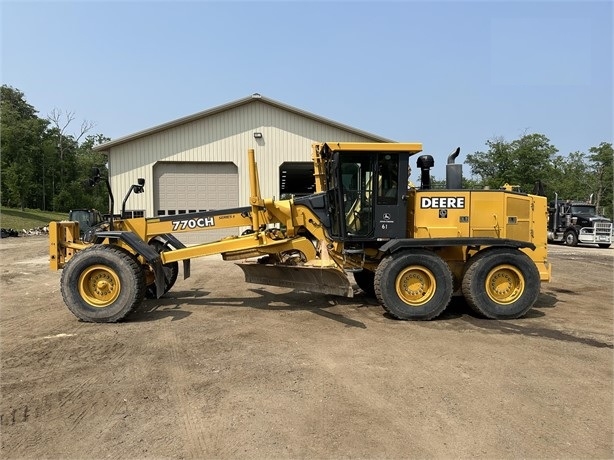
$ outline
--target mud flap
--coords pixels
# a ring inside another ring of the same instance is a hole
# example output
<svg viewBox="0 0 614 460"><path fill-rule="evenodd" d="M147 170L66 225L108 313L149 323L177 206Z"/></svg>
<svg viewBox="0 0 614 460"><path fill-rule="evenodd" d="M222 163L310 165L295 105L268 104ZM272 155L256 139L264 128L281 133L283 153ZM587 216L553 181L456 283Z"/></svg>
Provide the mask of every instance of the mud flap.
<svg viewBox="0 0 614 460"><path fill-rule="evenodd" d="M332 267L293 266L252 263L236 263L244 272L246 282L267 285L292 288L303 291L314 292L349 297L353 297L353 290L347 277L343 271Z"/></svg>

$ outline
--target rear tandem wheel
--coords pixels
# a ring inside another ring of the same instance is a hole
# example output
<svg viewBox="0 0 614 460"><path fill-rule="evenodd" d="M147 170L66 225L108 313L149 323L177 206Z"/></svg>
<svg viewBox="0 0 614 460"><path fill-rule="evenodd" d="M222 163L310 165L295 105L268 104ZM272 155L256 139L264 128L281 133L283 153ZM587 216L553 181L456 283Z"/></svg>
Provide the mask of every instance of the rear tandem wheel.
<svg viewBox="0 0 614 460"><path fill-rule="evenodd" d="M375 292L378 300L389 314L399 319L408 320L430 320L442 313L450 302L453 291L453 279L452 274L446 262L433 252L421 249L403 251L391 254L382 260L375 273Z"/></svg>
<svg viewBox="0 0 614 460"><path fill-rule="evenodd" d="M106 245L96 245L78 252L69 261L62 270L61 281L61 290L64 301L71 312L83 321L92 322L116 322L122 319L132 310L142 302L145 292L145 278L144 271L134 256L123 249Z"/></svg>
<svg viewBox="0 0 614 460"><path fill-rule="evenodd" d="M540 275L533 261L524 253L519 250L510 248L491 248L478 253L469 260L462 282L462 293L472 309L483 316L493 319L511 319L523 316L534 304L539 296L540 288Z"/></svg>

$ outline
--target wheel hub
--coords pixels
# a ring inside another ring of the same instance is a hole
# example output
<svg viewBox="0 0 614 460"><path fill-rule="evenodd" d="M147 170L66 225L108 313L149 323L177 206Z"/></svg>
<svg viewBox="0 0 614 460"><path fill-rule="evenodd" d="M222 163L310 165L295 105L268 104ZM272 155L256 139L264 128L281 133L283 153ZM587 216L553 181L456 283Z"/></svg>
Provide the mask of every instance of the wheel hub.
<svg viewBox="0 0 614 460"><path fill-rule="evenodd" d="M506 264L496 267L490 271L486 279L486 292L491 300L499 304L510 304L514 302L521 296L524 291L524 279L521 272L515 266Z"/></svg>
<svg viewBox="0 0 614 460"><path fill-rule="evenodd" d="M93 282L94 287L93 290L98 294L102 296L107 295L113 290L113 285L111 280L104 274L97 275L98 279L94 279Z"/></svg>
<svg viewBox="0 0 614 460"><path fill-rule="evenodd" d="M497 293L499 295L509 294L512 289L513 283L510 276L506 273L498 273L494 275L491 281L491 287L492 291Z"/></svg>
<svg viewBox="0 0 614 460"><path fill-rule="evenodd" d="M424 279L417 274L413 273L405 277L403 281L403 289L411 296L423 296L425 292L425 283Z"/></svg>
<svg viewBox="0 0 614 460"><path fill-rule="evenodd" d="M407 304L414 307L421 307L433 297L436 289L436 283L434 275L425 267L419 266L410 266L397 275L396 288L398 296Z"/></svg>
<svg viewBox="0 0 614 460"><path fill-rule="evenodd" d="M111 268L101 265L96 265L89 268L82 273L79 279L79 290L80 294L85 301L92 306L97 307L106 307L112 304L116 300L119 295L120 289L120 283L117 275Z"/></svg>

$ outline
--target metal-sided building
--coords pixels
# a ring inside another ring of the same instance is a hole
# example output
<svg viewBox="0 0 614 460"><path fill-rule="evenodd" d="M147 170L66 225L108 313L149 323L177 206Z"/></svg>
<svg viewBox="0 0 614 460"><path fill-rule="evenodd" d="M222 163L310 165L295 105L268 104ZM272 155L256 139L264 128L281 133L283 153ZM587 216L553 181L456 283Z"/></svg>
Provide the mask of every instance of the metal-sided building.
<svg viewBox="0 0 614 460"><path fill-rule="evenodd" d="M232 208L249 205L249 181L247 159L247 149L254 148L260 179L261 195L266 198L313 192L311 143L324 141L391 142L391 140L347 126L259 95L254 95L113 140L94 148L107 154L110 181L115 201L115 213L119 211L124 195L139 178L145 178L145 193L130 196L126 206L127 217L151 217L207 210ZM233 234L237 231L207 231L207 240ZM202 236L191 234L182 236L182 242L191 243L202 240Z"/></svg>

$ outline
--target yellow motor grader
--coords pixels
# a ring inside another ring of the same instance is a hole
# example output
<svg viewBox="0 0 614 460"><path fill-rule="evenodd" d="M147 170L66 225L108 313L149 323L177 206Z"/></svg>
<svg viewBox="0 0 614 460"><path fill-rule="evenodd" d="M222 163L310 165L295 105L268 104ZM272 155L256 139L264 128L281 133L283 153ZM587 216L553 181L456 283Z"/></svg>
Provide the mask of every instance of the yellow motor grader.
<svg viewBox="0 0 614 460"><path fill-rule="evenodd" d="M331 142L312 145L316 190L315 194L283 200L261 198L254 151L249 149L250 199L247 207L147 218L112 218L81 237L78 222L51 222L50 227L50 269L62 269L61 292L67 307L81 320L95 322L119 322L146 297L159 298L175 285L182 261L184 278L190 277L190 259L220 253L224 260L238 261L247 282L295 288L299 290L352 297L353 291L348 274L367 295L375 296L384 309L396 318L407 320L429 320L438 316L447 306L455 292L460 292L475 311L488 318L501 319L521 317L536 303L542 281L550 281L551 267L547 258L547 203L544 197L521 193L506 187L499 190L470 190L461 188L461 165L453 163L458 151L448 157L446 189L431 188L430 171L435 162L430 154L417 157L417 165L421 171L421 185L415 188L409 181L410 158L423 150L421 143L361 143ZM239 235L186 247L180 240L182 233L232 227L246 229ZM144 180L130 190L143 191Z"/></svg>

